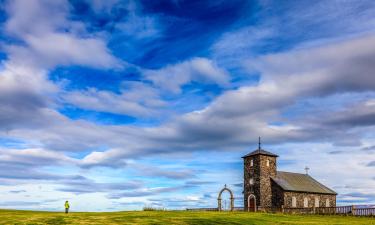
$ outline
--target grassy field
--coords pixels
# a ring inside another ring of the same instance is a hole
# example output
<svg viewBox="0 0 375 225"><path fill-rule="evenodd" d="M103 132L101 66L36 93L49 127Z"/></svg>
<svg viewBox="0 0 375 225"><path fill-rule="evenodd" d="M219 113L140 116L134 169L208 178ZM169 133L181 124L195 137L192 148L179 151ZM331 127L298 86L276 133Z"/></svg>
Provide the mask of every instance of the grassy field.
<svg viewBox="0 0 375 225"><path fill-rule="evenodd" d="M0 210L0 224L4 224L8 225L15 224L27 224L31 225L48 224L58 225L69 224L79 225L88 224L108 225L117 224L202 224L206 225L211 224L219 225L222 224L244 224L248 225L255 224L309 224L311 225L316 224L367 224L375 224L375 218L363 218L347 216L322 216L310 215L306 216L294 215L272 214L237 212L198 212L176 211L146 211L128 212L94 213L71 213L67 215L63 213L49 212L21 211L9 210Z"/></svg>

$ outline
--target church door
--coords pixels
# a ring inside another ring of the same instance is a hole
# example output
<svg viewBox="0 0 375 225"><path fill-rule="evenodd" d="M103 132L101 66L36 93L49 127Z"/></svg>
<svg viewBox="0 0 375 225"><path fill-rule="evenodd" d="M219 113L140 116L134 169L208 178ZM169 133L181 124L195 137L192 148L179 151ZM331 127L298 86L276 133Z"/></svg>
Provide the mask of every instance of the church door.
<svg viewBox="0 0 375 225"><path fill-rule="evenodd" d="M250 195L248 199L248 211L251 212L255 212L256 210L256 202L255 197L254 195Z"/></svg>

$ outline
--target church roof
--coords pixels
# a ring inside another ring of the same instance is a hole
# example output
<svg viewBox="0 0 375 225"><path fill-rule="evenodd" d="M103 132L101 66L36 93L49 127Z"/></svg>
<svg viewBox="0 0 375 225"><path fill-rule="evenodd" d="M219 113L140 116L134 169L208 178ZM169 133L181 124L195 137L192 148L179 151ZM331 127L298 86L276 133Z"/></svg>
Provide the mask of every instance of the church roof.
<svg viewBox="0 0 375 225"><path fill-rule="evenodd" d="M269 156L278 157L278 155L272 153L262 149L258 149L256 150L252 151L254 152L249 153L242 157L242 158L246 158L247 157L256 155L260 154L261 155L265 155Z"/></svg>
<svg viewBox="0 0 375 225"><path fill-rule="evenodd" d="M277 171L277 176L272 178L272 180L277 184L284 190L287 191L304 192L311 193L330 194L334 194L336 195L337 193L320 183L307 174L303 174L287 172Z"/></svg>

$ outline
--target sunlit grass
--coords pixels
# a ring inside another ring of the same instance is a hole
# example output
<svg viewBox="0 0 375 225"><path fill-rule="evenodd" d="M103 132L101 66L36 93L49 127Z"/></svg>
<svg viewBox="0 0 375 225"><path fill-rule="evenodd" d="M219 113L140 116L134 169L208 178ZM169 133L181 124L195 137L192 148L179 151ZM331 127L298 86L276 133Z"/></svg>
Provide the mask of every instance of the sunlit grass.
<svg viewBox="0 0 375 225"><path fill-rule="evenodd" d="M253 224L312 224L375 224L375 218L365 218L346 216L327 216L309 215L305 216L299 215L268 214L260 213L232 212L199 212L177 211L143 211L121 212L91 213L70 213L68 214L53 212L18 211L12 210L0 210L0 224L27 224L31 225L48 224L58 225L71 224L81 225L82 224L103 224L107 225L118 224L191 224L244 224L248 225Z"/></svg>

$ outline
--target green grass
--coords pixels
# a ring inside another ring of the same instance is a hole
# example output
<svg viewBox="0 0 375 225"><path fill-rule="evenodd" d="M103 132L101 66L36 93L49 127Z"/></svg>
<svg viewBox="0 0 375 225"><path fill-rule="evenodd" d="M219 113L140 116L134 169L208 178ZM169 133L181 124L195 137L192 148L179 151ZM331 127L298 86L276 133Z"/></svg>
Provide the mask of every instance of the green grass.
<svg viewBox="0 0 375 225"><path fill-rule="evenodd" d="M66 216L64 213L50 212L21 211L11 210L0 210L0 224L13 225L24 225L22 224L34 225L47 224L56 225L75 224L73 225L95 224L102 225L125 224L158 224L162 225L169 224L200 224L204 225L213 224L217 225L226 224L233 224L231 225L244 224L248 225L255 224L267 224L271 225L278 224L307 224L311 225L318 224L349 224L353 225L360 224L375 224L375 218L363 217L340 216L296 215L273 214L257 213L235 212L198 212L176 211L145 211L123 212L91 213L70 213Z"/></svg>

